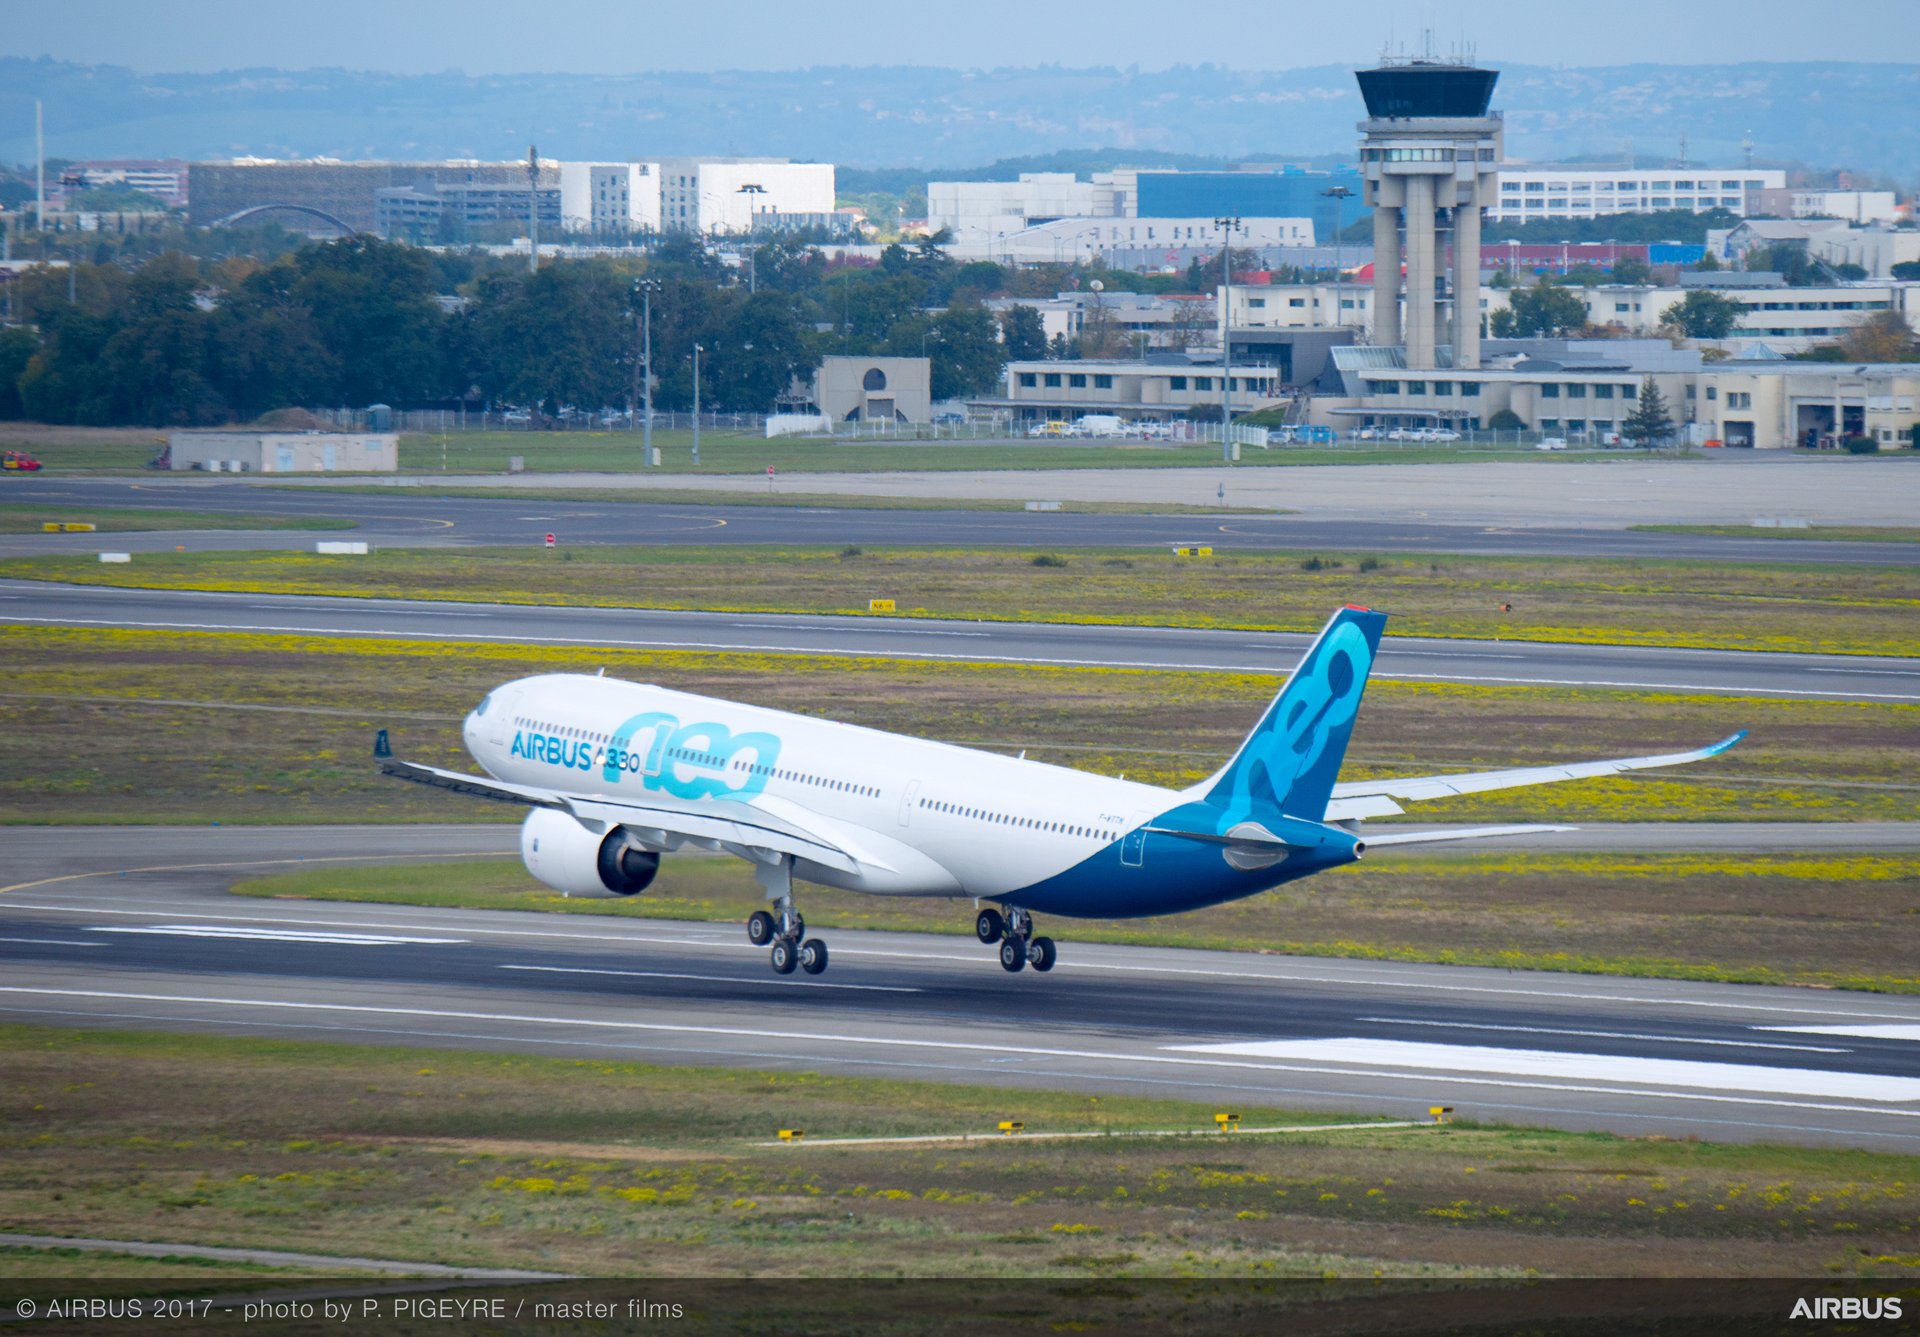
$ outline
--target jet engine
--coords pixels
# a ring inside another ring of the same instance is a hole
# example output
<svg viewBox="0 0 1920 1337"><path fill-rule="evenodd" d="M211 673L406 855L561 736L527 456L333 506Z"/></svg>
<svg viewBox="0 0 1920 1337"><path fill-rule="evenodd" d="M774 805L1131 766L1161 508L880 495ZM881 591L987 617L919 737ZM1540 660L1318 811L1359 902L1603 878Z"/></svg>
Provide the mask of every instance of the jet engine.
<svg viewBox="0 0 1920 1337"><path fill-rule="evenodd" d="M651 884L658 872L660 855L637 844L621 826L597 835L565 812L549 808L534 808L523 824L520 841L522 859L529 872L541 882L569 896L622 897L640 894Z"/></svg>

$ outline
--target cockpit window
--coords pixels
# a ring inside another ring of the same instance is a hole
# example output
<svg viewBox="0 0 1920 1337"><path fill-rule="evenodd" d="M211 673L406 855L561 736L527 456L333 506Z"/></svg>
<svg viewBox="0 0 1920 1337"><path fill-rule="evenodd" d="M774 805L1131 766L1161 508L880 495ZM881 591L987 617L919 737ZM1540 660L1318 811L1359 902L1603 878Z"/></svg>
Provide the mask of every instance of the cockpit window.
<svg viewBox="0 0 1920 1337"><path fill-rule="evenodd" d="M491 701L491 696L490 694L482 700L472 713L477 717L484 716Z"/></svg>

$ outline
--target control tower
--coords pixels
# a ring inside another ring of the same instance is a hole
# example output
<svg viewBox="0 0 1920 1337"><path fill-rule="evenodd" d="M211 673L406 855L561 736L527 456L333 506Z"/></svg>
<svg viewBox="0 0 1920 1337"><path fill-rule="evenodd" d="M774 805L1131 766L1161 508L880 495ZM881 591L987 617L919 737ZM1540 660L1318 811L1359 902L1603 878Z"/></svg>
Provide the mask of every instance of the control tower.
<svg viewBox="0 0 1920 1337"><path fill-rule="evenodd" d="M1442 344L1451 344L1453 367L1479 366L1480 211L1494 200L1496 166L1503 152L1503 121L1488 109L1499 72L1430 57L1383 60L1378 67L1356 73L1369 118L1359 123L1364 201L1374 209L1374 343L1386 346L1404 342L1408 368L1433 369ZM1443 263L1451 239L1452 281L1444 284ZM1403 325L1399 293L1403 258L1406 282Z"/></svg>

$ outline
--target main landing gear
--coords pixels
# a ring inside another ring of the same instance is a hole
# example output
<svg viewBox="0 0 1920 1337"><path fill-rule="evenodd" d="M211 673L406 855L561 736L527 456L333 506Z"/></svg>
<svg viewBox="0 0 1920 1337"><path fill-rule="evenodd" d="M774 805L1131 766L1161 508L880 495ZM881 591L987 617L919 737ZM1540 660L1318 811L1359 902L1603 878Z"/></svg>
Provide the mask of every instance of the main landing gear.
<svg viewBox="0 0 1920 1337"><path fill-rule="evenodd" d="M1052 969L1057 959L1056 945L1050 937L1034 936L1031 915L1025 910L1009 907L1005 915L993 908L982 909L976 919L976 935L983 944L999 943L999 956L1002 967L1010 973L1016 973L1031 965L1036 971L1044 973Z"/></svg>
<svg viewBox="0 0 1920 1337"><path fill-rule="evenodd" d="M792 974L797 967L809 975L819 975L827 969L829 958L828 946L818 938L806 939L804 920L794 906L791 893L791 865L783 860L779 866L760 869L762 884L768 886L770 897L775 903L774 914L764 910L754 912L747 921L748 938L756 946L770 946L770 961L773 971L782 976Z"/></svg>

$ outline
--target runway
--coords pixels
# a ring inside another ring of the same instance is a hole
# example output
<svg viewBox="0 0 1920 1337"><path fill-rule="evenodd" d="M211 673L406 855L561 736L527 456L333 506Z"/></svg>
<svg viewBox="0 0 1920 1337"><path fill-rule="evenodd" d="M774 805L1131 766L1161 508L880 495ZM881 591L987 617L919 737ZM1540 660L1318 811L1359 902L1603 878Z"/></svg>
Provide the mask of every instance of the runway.
<svg viewBox="0 0 1920 1337"><path fill-rule="evenodd" d="M775 977L737 926L230 898L222 888L235 877L324 860L376 861L508 851L512 828L13 828L0 833L9 884L0 890L0 1016L60 1026L153 1028L890 1076L996 1085L1016 1092L1033 1088L1167 1095L1210 1102L1413 1117L1444 1103L1463 1117L1573 1129L1920 1150L1920 1000L1842 993L1080 944L1060 921L1061 963L1052 974L1008 976L972 938L823 930L834 959L825 977Z"/></svg>
<svg viewBox="0 0 1920 1337"><path fill-rule="evenodd" d="M274 516L349 518L360 526L351 535L309 531L187 531L152 533L0 536L0 556L28 556L67 552L310 548L316 538L352 537L384 546L539 545L550 531L566 546L715 544L828 545L902 545L914 547L1137 548L1200 544L1235 552L1308 550L1511 556L1554 556L1906 566L1920 565L1920 544L1779 539L1639 532L1611 523L1557 521L1546 524L1516 508L1496 519L1451 517L1444 508L1386 516L1363 505L1393 471L1381 465L1359 469L1354 505L1323 513L1280 514L1255 509L1217 514L1108 514L1073 512L895 510L836 507L829 498L783 506L685 505L553 497L530 485L523 496L503 500L425 496L432 484L394 486L376 494L251 481L34 478L8 490L4 499L71 508L135 507ZM1569 477L1556 467L1527 466L1530 487ZM583 488L631 488L634 480L592 475L576 484ZM1188 471L1140 470L1153 483ZM499 488L507 479L479 478L466 481ZM924 490L940 477L922 474L916 484ZM1291 476L1313 471L1288 469L1257 472ZM677 485L700 486L704 479L680 479ZM1016 470L1007 486L1026 485Z"/></svg>
<svg viewBox="0 0 1920 1337"><path fill-rule="evenodd" d="M0 623L242 632L790 654L1041 665L1273 673L1289 671L1312 637L1299 634L1092 625L692 612L211 593L0 581ZM1920 700L1920 660L1506 641L1453 641L1388 636L1372 673L1376 679L1520 686L1559 686L1909 704Z"/></svg>

